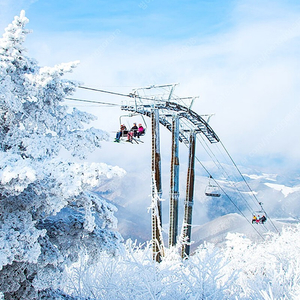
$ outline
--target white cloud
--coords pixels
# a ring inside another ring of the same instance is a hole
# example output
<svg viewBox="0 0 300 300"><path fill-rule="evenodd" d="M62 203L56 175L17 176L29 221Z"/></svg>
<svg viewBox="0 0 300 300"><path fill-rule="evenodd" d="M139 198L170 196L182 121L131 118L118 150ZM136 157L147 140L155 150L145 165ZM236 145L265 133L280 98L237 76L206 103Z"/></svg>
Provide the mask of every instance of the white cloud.
<svg viewBox="0 0 300 300"><path fill-rule="evenodd" d="M174 42L156 40L155 37L150 38L126 36L124 28L117 28L117 32L92 34L72 33L55 33L46 37L32 35L28 41L29 53L43 65L52 65L62 62L79 59L81 64L70 77L80 80L89 86L127 93L134 87L166 83L180 83L176 93L182 96L200 96L192 108L200 114L216 113L211 120L211 124L231 154L244 156L245 163L257 156L276 157L281 155L288 158L300 160L300 139L297 138L299 129L300 105L299 71L300 64L299 53L300 19L293 6L288 6L282 1L239 1L229 17L232 21L232 27L215 34L200 38L201 32L193 38ZM98 124L105 129L117 130L119 113L116 109L104 108L97 110L89 109L99 116ZM95 100L115 102L123 100L122 98L110 97L104 94L79 91L76 96Z"/></svg>

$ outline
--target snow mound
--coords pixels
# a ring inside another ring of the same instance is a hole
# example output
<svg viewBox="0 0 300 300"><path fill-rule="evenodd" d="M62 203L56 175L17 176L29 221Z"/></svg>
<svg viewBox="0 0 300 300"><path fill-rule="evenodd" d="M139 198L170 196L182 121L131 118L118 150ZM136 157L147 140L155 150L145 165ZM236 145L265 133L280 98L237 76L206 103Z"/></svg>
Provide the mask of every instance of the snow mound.
<svg viewBox="0 0 300 300"><path fill-rule="evenodd" d="M205 242L213 243L213 244L222 246L223 243L226 242L226 237L228 233L238 233L242 234L253 241L257 242L262 241L264 236L269 232L272 232L276 230L272 224L274 224L277 229L281 230L285 223L279 222L274 220L270 221L268 220L265 225L255 224L251 225L251 219L249 222L242 216L236 213L231 213L218 218L203 225L199 225L193 226L191 240L192 240L191 251L195 251L199 246Z"/></svg>

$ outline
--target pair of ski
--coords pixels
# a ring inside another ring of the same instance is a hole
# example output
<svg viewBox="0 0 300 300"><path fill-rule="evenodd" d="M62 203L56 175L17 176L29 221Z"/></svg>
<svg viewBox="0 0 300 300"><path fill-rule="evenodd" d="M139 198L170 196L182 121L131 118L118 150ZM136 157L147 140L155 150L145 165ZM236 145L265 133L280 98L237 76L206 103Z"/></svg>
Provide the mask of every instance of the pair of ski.
<svg viewBox="0 0 300 300"><path fill-rule="evenodd" d="M116 140L116 138L114 142L118 143L123 142L121 143L125 142L132 143L132 144L137 143L135 144L144 143L142 140L132 137L132 138L131 142L130 140L123 141L121 140Z"/></svg>
<svg viewBox="0 0 300 300"><path fill-rule="evenodd" d="M143 141L137 138L132 137L132 140L128 142L135 143L133 142L137 143L135 144L144 143Z"/></svg>

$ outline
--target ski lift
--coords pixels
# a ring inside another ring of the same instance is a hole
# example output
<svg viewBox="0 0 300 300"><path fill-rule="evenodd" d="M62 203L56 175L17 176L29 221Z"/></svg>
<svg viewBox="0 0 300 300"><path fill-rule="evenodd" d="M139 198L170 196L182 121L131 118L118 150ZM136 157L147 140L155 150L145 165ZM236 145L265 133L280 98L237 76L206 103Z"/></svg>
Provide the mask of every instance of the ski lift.
<svg viewBox="0 0 300 300"><path fill-rule="evenodd" d="M218 186L216 185L211 184L211 181L212 177L210 174L209 179L209 183L206 188L205 191L205 195L211 197L219 197L221 196L220 191Z"/></svg>
<svg viewBox="0 0 300 300"><path fill-rule="evenodd" d="M139 134L139 138L140 136L144 136L146 132L147 126L145 121L143 115L136 113L132 113L125 115L121 115L119 118L120 127L121 129L124 125L126 127L124 131L123 129L120 138L120 139L124 140L125 138L127 141L127 135L131 128L132 128L133 124L140 124L142 125L144 130L142 134ZM134 137L132 137L132 140L136 142L137 144L141 142L143 143L144 142L134 136ZM135 118L133 123L130 124L129 119L134 117ZM138 120L139 122L135 121Z"/></svg>
<svg viewBox="0 0 300 300"><path fill-rule="evenodd" d="M265 215L265 211L264 211L262 206L262 202L259 202L260 207L261 205L261 210L255 211L253 214L252 221L252 225L253 223L258 224L264 224L267 220L266 216Z"/></svg>
<svg viewBox="0 0 300 300"><path fill-rule="evenodd" d="M264 213L257 212L253 214L252 221L252 225L253 223L258 224L264 224L267 220L267 219Z"/></svg>

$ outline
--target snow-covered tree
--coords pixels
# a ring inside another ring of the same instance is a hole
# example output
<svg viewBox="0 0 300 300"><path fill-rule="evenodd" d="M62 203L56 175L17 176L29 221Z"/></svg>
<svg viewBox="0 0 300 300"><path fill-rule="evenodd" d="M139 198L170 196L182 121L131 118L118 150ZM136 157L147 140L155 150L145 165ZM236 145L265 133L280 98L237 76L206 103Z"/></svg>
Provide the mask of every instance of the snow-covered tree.
<svg viewBox="0 0 300 300"><path fill-rule="evenodd" d="M25 55L24 40L29 31L24 28L28 21L23 10L6 29L0 43L0 203L0 292L8 299L34 299L46 293L49 300L49 291L60 290L60 278L66 264L76 261L81 252L87 254L91 263L99 256L99 252L104 250L110 253L117 251L121 238L115 230L114 207L87 190L106 180L113 180L114 177L123 175L123 170L100 163L87 164L80 161L86 153L100 147L100 141L107 139L107 133L93 128L85 129L83 124L95 119L92 115L74 109L70 113L67 106L63 104L65 97L72 94L78 85L75 81L63 79L63 75L75 68L78 62L65 63L52 67L39 67L37 62ZM61 159L60 152L64 149L68 151L70 158L66 161Z"/></svg>
<svg viewBox="0 0 300 300"><path fill-rule="evenodd" d="M182 260L179 253L173 249L167 249L166 255L160 264L153 261L151 244L137 246L129 240L125 243L125 251L120 255L112 258L103 254L100 260L91 266L82 258L78 263L67 268L68 278L64 290L68 295L72 295L76 299L122 299L126 300L147 299L162 299L166 300L177 299L193 300L197 299L232 300L242 299L246 300L253 299L268 300L283 299L300 300L300 261L298 257L300 248L300 224L284 228L281 235L273 234L268 234L265 241L257 243L238 233L228 233L225 243L218 246L207 243L202 244L187 260Z"/></svg>

